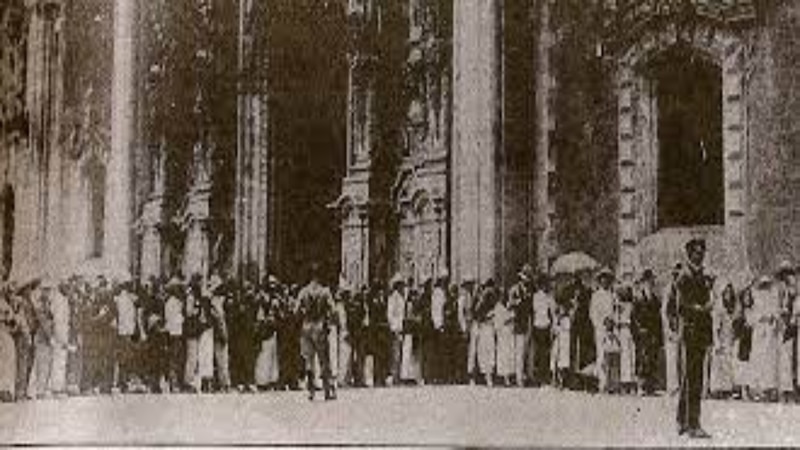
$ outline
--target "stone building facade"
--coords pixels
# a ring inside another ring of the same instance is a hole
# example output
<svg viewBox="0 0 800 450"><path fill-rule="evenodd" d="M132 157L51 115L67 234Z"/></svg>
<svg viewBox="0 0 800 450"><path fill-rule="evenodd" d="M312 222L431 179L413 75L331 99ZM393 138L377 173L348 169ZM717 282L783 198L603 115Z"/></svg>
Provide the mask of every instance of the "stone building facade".
<svg viewBox="0 0 800 450"><path fill-rule="evenodd" d="M544 0L463 2L452 0L282 0L233 2L220 0L14 0L3 5L0 140L0 274L17 280L46 275L60 277L76 272L148 278L176 273L204 276L216 271L255 279L271 271L284 278L301 280L309 261L321 262L330 281L341 275L358 286L399 273L418 282L447 273L457 279L511 279L525 261L545 269L559 253L581 250L625 274L650 266L660 272L675 262L688 236L706 236L716 272L768 271L781 259L799 257L797 163L800 66L796 64L800 9L793 1L727 0Z"/></svg>

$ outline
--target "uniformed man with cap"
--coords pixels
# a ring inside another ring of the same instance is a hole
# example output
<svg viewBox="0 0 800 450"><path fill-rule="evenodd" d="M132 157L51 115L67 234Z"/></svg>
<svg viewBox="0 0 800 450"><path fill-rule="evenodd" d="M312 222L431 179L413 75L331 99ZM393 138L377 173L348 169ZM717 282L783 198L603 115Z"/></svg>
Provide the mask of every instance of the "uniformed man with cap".
<svg viewBox="0 0 800 450"><path fill-rule="evenodd" d="M319 280L319 265L315 263L310 266L310 282L298 293L301 314L303 318L301 341L301 348L304 360L309 394L309 399L313 400L316 391L314 370L315 362L315 355L318 358L322 377L323 388L326 400L336 399L335 386L331 381L330 352L329 348L328 333L334 310L333 296L329 288L322 285Z"/></svg>
<svg viewBox="0 0 800 450"><path fill-rule="evenodd" d="M531 311L532 305L532 279L533 269L529 264L525 264L518 273L518 280L511 288L509 292L510 307L513 313L514 349L515 381L518 386L522 386L525 381L525 363L529 347Z"/></svg>
<svg viewBox="0 0 800 450"><path fill-rule="evenodd" d="M713 286L713 278L706 273L703 266L706 252L706 244L703 239L693 238L685 246L687 261L685 266L676 279L672 294L675 298L670 300L676 307L680 341L683 359L680 369L680 395L677 418L679 430L679 434L686 434L694 438L707 438L710 436L700 427L701 401L704 390L704 364L707 351L712 342L712 302L711 293Z"/></svg>

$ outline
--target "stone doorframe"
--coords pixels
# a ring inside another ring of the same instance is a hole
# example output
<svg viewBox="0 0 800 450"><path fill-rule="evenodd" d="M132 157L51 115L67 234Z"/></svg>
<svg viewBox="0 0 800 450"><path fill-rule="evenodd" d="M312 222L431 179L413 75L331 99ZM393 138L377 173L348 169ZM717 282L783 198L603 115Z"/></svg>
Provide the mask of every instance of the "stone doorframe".
<svg viewBox="0 0 800 450"><path fill-rule="evenodd" d="M745 55L743 37L726 27L707 23L698 23L688 39L673 22L647 31L632 45L616 58L616 78L618 98L618 168L620 196L619 217L619 274L634 273L639 269L642 239L659 233L657 219L658 153L657 110L655 84L645 70L656 56L680 43L715 65L722 71L722 84L724 199L724 224L721 228L721 242L724 247L727 270L743 267L746 263L745 230L746 143L743 90L744 62ZM698 233L702 234L709 227L698 227ZM687 230L683 229L679 234L685 235Z"/></svg>

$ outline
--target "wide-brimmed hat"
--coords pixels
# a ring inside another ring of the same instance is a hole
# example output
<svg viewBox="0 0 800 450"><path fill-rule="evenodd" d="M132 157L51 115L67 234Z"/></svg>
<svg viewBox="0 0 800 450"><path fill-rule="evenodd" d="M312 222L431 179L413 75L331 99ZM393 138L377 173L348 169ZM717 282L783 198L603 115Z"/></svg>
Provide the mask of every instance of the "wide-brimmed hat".
<svg viewBox="0 0 800 450"><path fill-rule="evenodd" d="M604 278L609 278L613 280L614 276L614 274L612 270L606 266L602 266L598 271L595 277L598 281Z"/></svg>
<svg viewBox="0 0 800 450"><path fill-rule="evenodd" d="M400 273L396 273L390 280L390 286L394 287L395 286L399 284L404 284L405 282L404 278L403 277Z"/></svg>
<svg viewBox="0 0 800 450"><path fill-rule="evenodd" d="M784 259L779 264L776 270L776 275L791 274L795 273L795 268L791 261Z"/></svg>
<svg viewBox="0 0 800 450"><path fill-rule="evenodd" d="M756 282L756 286L760 288L766 287L772 284L773 280L771 276L765 274L765 275L760 276Z"/></svg>

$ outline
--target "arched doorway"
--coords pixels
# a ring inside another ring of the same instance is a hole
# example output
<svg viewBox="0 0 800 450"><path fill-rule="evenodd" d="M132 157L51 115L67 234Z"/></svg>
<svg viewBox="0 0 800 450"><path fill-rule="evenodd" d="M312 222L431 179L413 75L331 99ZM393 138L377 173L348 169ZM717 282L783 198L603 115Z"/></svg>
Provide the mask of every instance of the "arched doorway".
<svg viewBox="0 0 800 450"><path fill-rule="evenodd" d="M658 152L657 215L658 228L716 225L724 225L724 174L722 153L722 75L720 67L688 49L677 46L664 53L653 64L653 68L656 87Z"/></svg>
<svg viewBox="0 0 800 450"><path fill-rule="evenodd" d="M634 273L647 267L664 274L678 260L684 256L683 245L689 237L704 237L708 245L708 262L710 269L722 273L738 270L746 263L744 188L747 184L745 161L744 95L742 90L746 61L743 41L736 33L716 27L714 23L699 23L692 35L686 36L669 27L652 27L618 57L617 62L619 212L619 272Z"/></svg>
<svg viewBox="0 0 800 450"><path fill-rule="evenodd" d="M0 223L2 224L0 230L0 279L6 280L11 272L13 261L13 243L15 223L15 205L14 190L11 185L5 185L0 193Z"/></svg>

